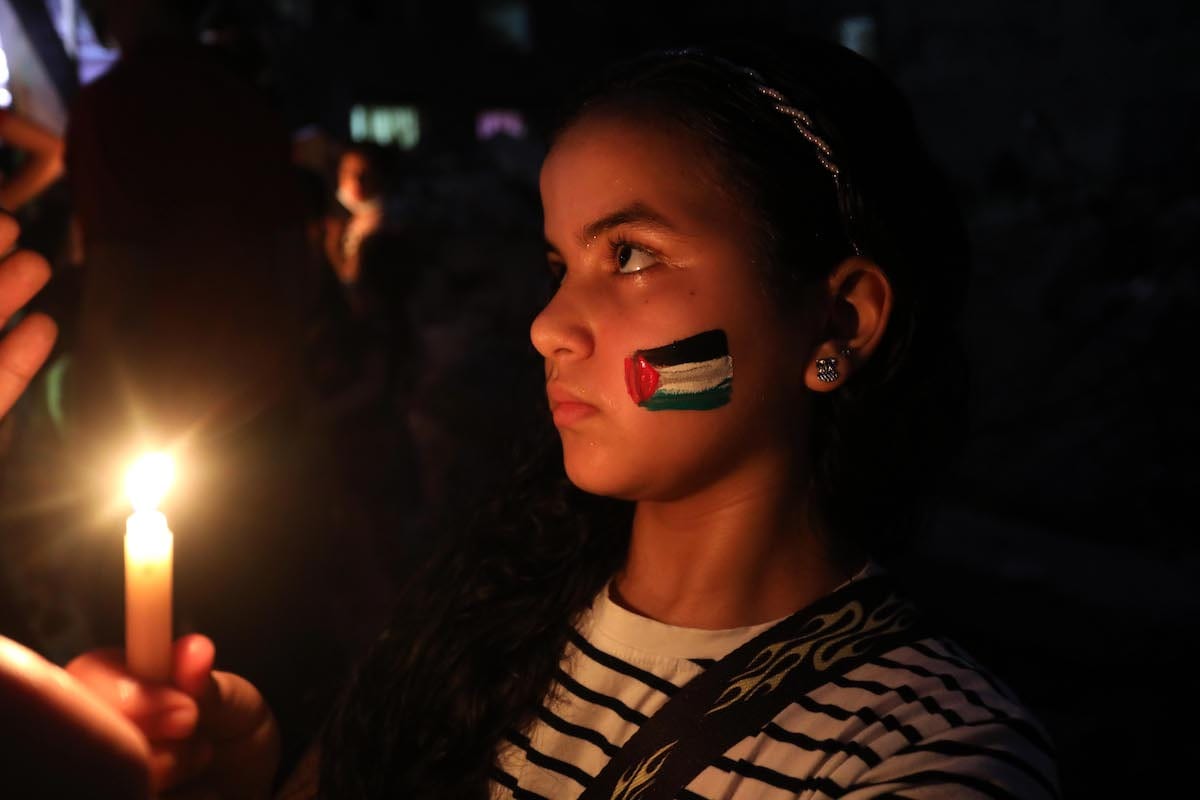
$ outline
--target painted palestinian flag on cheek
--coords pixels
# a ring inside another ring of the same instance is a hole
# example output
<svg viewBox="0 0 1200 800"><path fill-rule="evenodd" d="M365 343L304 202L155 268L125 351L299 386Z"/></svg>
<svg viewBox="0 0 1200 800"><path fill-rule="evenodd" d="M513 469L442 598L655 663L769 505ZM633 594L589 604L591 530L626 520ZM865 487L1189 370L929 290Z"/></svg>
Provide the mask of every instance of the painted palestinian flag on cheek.
<svg viewBox="0 0 1200 800"><path fill-rule="evenodd" d="M709 410L725 405L730 401L733 369L725 333L721 330L711 330L658 348L637 351L625 360L625 373L628 392L635 403L649 410Z"/></svg>

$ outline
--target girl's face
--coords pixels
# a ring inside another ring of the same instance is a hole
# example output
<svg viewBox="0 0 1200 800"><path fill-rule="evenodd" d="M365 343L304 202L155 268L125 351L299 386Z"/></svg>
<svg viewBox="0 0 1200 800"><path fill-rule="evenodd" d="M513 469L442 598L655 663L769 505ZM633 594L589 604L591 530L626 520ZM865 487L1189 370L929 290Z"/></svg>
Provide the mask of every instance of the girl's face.
<svg viewBox="0 0 1200 800"><path fill-rule="evenodd" d="M722 184L710 157L684 133L666 126L595 113L576 122L557 140L542 169L540 182L550 269L563 276L559 289L531 325L532 342L545 359L548 398L562 440L566 473L577 486L589 492L634 500L671 500L689 496L712 486L791 467L806 411L803 372L814 342L802 319L788 319L767 291L747 213ZM712 331L723 333L733 370L728 387L729 362L721 359L721 337ZM677 342L682 346L664 351L644 353Z"/></svg>

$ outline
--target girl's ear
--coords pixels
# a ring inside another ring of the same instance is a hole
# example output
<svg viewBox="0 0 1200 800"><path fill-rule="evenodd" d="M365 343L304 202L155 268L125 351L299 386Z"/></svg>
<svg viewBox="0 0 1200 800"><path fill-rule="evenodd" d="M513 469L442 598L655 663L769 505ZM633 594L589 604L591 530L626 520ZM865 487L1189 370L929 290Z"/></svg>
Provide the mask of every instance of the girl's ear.
<svg viewBox="0 0 1200 800"><path fill-rule="evenodd" d="M893 301L892 287L884 271L873 261L857 256L842 261L831 273L827 282L827 300L828 318L825 337L819 341L805 368L804 378L806 386L813 391L828 392L843 384L873 353L881 341L889 320Z"/></svg>

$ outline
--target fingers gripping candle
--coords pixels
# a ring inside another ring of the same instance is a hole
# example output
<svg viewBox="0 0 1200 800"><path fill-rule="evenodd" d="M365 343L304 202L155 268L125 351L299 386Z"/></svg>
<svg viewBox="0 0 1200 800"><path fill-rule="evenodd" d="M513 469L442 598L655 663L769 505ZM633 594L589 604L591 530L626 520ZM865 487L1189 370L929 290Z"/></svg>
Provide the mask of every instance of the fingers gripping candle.
<svg viewBox="0 0 1200 800"><path fill-rule="evenodd" d="M173 536L162 513L157 508L173 479L174 468L170 456L153 452L138 459L126 474L126 490L135 511L126 522L125 558L126 663L131 673L145 680L163 682L170 679L172 655L172 588Z"/></svg>

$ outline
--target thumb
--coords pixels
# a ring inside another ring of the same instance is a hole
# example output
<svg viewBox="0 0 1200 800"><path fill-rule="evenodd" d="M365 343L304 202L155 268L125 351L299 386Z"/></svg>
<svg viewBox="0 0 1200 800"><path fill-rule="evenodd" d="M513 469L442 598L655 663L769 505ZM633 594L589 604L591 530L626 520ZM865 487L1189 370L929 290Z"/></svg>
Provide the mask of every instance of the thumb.
<svg viewBox="0 0 1200 800"><path fill-rule="evenodd" d="M172 677L174 685L199 702L208 690L215 658L215 645L208 637L198 634L189 634L178 639L174 644L172 671Z"/></svg>

